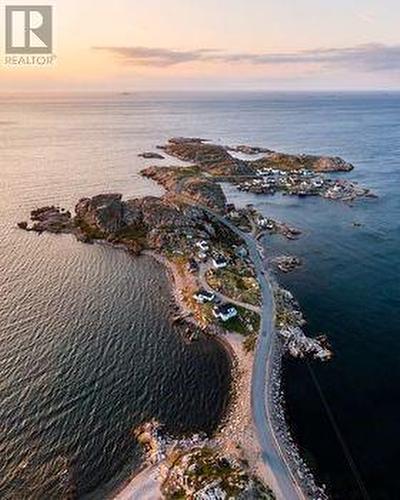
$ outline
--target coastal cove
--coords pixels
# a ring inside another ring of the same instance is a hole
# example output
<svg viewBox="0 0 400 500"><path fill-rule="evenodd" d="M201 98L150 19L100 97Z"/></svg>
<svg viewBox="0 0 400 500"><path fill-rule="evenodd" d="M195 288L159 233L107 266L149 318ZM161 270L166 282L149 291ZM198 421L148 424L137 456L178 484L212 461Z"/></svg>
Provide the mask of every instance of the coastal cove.
<svg viewBox="0 0 400 500"><path fill-rule="evenodd" d="M393 256L393 271L387 273L388 293L385 306L387 314L394 320L390 307L395 305L395 282L390 278L398 264L395 260L396 237L385 239L386 232L390 227L392 231L397 228L386 221L381 210L398 211L398 206L391 196L381 177L374 177L361 168L362 158L350 148L346 150L346 143L339 133L332 141L335 147L322 143L321 138L314 129L314 135L309 133L307 138L300 134L284 137L276 129L272 130L271 125L254 119L260 111L268 121L283 119L286 112L295 117L297 112L301 111L298 117L309 114L309 123L317 123L318 111L330 106L335 106L345 114L347 107L360 111L366 102L344 96L341 101L334 97L300 96L296 99L292 96L243 96L238 100L245 116L252 116L252 136L247 138L243 128L248 123L244 117L242 124L232 116L222 127L221 116L231 109L231 97L208 96L205 102L203 95L197 98L177 100L172 96L158 96L154 102L151 97L140 96L118 97L79 97L49 98L49 104L62 107L70 118L68 125L52 115L49 108L49 120L53 125L53 136L50 140L55 148L44 163L37 136L28 140L28 124L35 123L35 112L43 114L46 109L46 103L36 103L34 99L23 102L11 101L7 105L10 113L19 110L21 122L6 132L9 136L6 142L19 140L26 143L34 166L45 171L51 191L43 190L44 179L37 175L37 168L30 182L21 187L17 203L13 204L11 200L15 195L20 174L26 175L27 161L24 153L20 158L8 157L6 148L5 161L10 163L10 170L5 166L5 185L7 194L1 221L6 244L18 249L18 260L14 260L11 252L2 267L12 270L13 276L6 275L3 284L6 292L8 313L14 308L18 296L15 284L19 281L22 286L27 272L31 277L26 293L32 306L30 321L21 321L21 327L32 324L35 332L40 332L37 328L38 314L41 309L35 302L32 296L42 297L42 305L51 304L55 309L49 309L54 323L59 313L65 322L66 312L74 310L70 302L71 290L82 290L79 279L83 279L86 287L91 287L95 284L96 298L89 298L87 291L83 303L89 304L88 326L89 330L100 321L105 324L114 317L114 312L124 308L124 319L126 312L124 306L136 297L125 297L126 289L131 290L138 286L140 290L140 277L143 276L143 283L147 283L148 276L154 271L154 283L162 283L165 272L157 265L146 257L139 257L140 266L134 264L133 276L125 276L123 262L137 262L127 254L99 246L88 247L75 243L67 236L58 237L46 235L38 238L35 234L26 234L11 227L11 223L21 219L21 206L24 213L34 207L57 203L71 210L78 196L95 194L104 191L119 191L133 197L159 193L158 188L150 181L139 177L139 171L149 164L136 156L142 152L153 150L155 144L162 144L168 129L168 137L173 133L182 134L182 123L178 123L171 113L173 108L182 121L189 118L196 111L200 120L195 124L186 123L185 134L190 130L191 135L212 138L226 144L248 143L296 152L309 151L315 154L323 152L342 156L356 165L357 169L349 175L349 179L356 179L379 193L380 199L373 207L364 201L357 201L354 208L340 204L333 206L336 202L315 199L299 200L295 197L286 198L279 195L266 197L233 191L229 193L235 203L244 205L250 202L254 204L261 213L292 224L302 230L303 236L298 240L288 242L277 236L265 239L264 243L268 252L279 254L283 252L300 256L304 265L289 276L278 276L285 286L294 291L304 309L311 333L316 334L323 332L329 335L337 357L333 360L333 370L335 377L343 373L342 359L346 359L345 352L358 352L359 346L351 351L346 343L351 339L357 346L357 339L353 336L345 338L344 330L349 327L348 316L344 316L342 322L338 321L338 314L344 314L347 305L351 311L352 298L348 296L345 300L340 300L340 308L331 307L338 300L332 295L329 302L325 305L320 293L316 293L314 302L311 295L322 285L330 293L325 280L321 280L321 269L327 280L349 275L348 270L354 266L355 250L360 233L369 240L368 253L361 253L361 261L366 262L372 254L378 257L378 262L384 266L383 254ZM313 426L320 426L321 432L329 432L329 425L321 409L321 403L313 395L313 386L308 383L304 367L296 362L287 362L285 366L285 382L290 420L301 448L320 478L327 482L336 497L341 499L343 490L352 491L352 498L358 498L357 488L352 477L343 474L343 458L334 441L330 438L330 445L322 450L318 447L318 443L309 443L310 436L302 433L302 421L307 429L315 411L318 415L318 421L313 421ZM183 352L194 349L193 356L185 354L188 365L189 383L203 378L195 375L206 369L210 374L205 391L195 384L192 388L199 398L192 410L187 411L185 405L179 406L182 411L182 426L174 430L205 429L214 429L219 417L223 412L229 390L229 380L226 376L229 364L225 354L215 345L202 341L189 347L182 345ZM133 315L127 314L127 323L115 323L119 328L111 327L112 331L130 331L134 321L138 320L138 328L134 328L135 332L139 331L147 334L139 334L140 350L136 344L130 345L126 355L126 363L130 364L128 353L134 351L133 356L139 355L146 360L142 350L148 348L145 338L154 339L148 332L160 330L161 327L147 326L142 317L155 320L155 314L144 313L144 308L135 306ZM355 460L365 478L364 466L357 452L358 448L351 441L353 429L350 433L351 424L343 425L341 405L343 394L335 393L335 410L339 412L340 426L353 453L356 448ZM106 299L104 290L100 293L100 284L109 283L110 279L113 286L111 294L113 299L109 306L110 310L101 305L108 313L104 313L100 319L93 308L98 304L103 304ZM36 273L42 273L46 265L45 279L52 283L50 297L44 297L35 291L35 283L41 283ZM94 459L93 466L101 467L103 457L90 454L93 449L90 445L85 453L79 452L80 458L89 463ZM329 375L332 369L328 367L316 368L318 377L322 377L323 392L330 386ZM61 159L58 153L63 150L67 135L70 142L75 143L68 158ZM148 132L138 140L135 134L143 123L143 116L147 118ZM94 176L90 177L88 169L81 165L83 159L87 165L92 163L97 156L97 168ZM107 152L102 151L106 134L112 132L115 139ZM130 382L129 371L121 367L120 374L121 388ZM172 331L167 336L169 345L179 343L179 335ZM73 169L73 185L69 185L70 175L59 166L64 163ZM328 247L332 230L337 233L339 244ZM119 402L126 401L131 398L129 390L125 395L122 390L117 392ZM29 469L30 459L22 457L20 461L20 470ZM81 141L79 131L83 125L87 129L86 146ZM374 99L378 100L380 108L386 100L372 95L369 102L370 109L373 109ZM115 464L117 470L112 475L118 482L118 477L126 467L121 467L121 462ZM125 456L131 456L134 462L138 456L138 451L129 447ZM88 257L88 252L94 252L96 256L100 252L100 263L90 264L90 260L98 257ZM111 434L106 436L107 446L115 446L115 436ZM64 464L56 459L51 466L63 471ZM131 403L143 400L148 397L137 394L132 397ZM9 324L9 338L15 337L14 323ZM315 320L315 314L322 310L325 321ZM378 270L372 260L368 268L373 275ZM106 343L105 351L114 360L110 344ZM171 302L167 292L162 301L165 307ZM211 388L212 402L202 398ZM182 387L177 396L187 397L188 391ZM46 462L36 464L38 477ZM380 255L375 245L377 240L383 241ZM38 386L40 392L40 377L45 376L46 368L38 374ZM63 277L63 285L60 289L56 288L60 278L60 270ZM362 274L362 267L355 267L359 281ZM157 119L158 125L160 115L164 117L160 127L151 121ZM76 127L76 134L66 131L72 124ZM44 356L52 356L53 342ZM44 255L42 251L43 242L49 242ZM97 126L99 114L103 117L102 126ZM156 350L162 348L155 334ZM151 412L145 417L157 417L157 411ZM121 303L120 293L116 287L120 287L124 290ZM391 163L386 156L386 169L390 169ZM316 269L315 278L310 271L314 265ZM379 475L379 468L372 464L375 473ZM100 337L93 343L100 348ZM342 287L349 287L350 282L342 282ZM112 347L120 352L121 346L118 344ZM76 434L73 439L80 444L80 438ZM99 278L93 271L100 267ZM332 395L329 389L326 397L329 401ZM376 281L376 289L381 290L381 284ZM337 321L337 328L333 327L330 321ZM108 279L106 275L109 265L111 274ZM115 421L121 416L121 412L116 412ZM170 343L170 334L174 335L175 341ZM28 380L36 379L34 374L28 376ZM123 257L110 257L113 252ZM367 484L368 489L375 488L374 484ZM340 288L335 291L336 296L340 296ZM155 386L149 380L149 386L146 390ZM118 422L117 427L119 433L122 424ZM4 363L13 358L4 357ZM149 289L148 293L153 296L155 292ZM115 447L110 456L118 452ZM212 116L211 127L207 122ZM168 289L167 282L161 289ZM78 277L74 277L77 269L79 269ZM165 373L171 375L168 366ZM76 252L77 247L86 249ZM207 112L203 114L204 102ZM26 256L27 247L28 248L29 262ZM208 369L210 362L214 371ZM99 383L101 388L101 382L95 382L96 389ZM391 488L396 492L396 483ZM353 387L353 392L357 393L357 387ZM72 416L74 412L68 411L67 414ZM73 332L73 338L80 339ZM364 295L364 303L369 302ZM164 310L157 306L160 313ZM77 431L82 423L78 422ZM313 130L310 124L308 132ZM41 440L44 431L40 431ZM36 446L40 448L40 439ZM306 398L308 405L303 405ZM100 358L94 354L93 359ZM371 120L375 116L372 111ZM338 257L342 262L338 265ZM363 308L358 303L357 308ZM165 401L165 395L160 398ZM172 420L177 420L174 414ZM21 450L26 445L22 443ZM55 155L51 161L51 154ZM372 316L377 320L379 316ZM372 357L373 350L370 343ZM27 410L29 406L27 398Z"/></svg>
<svg viewBox="0 0 400 500"><path fill-rule="evenodd" d="M140 465L142 453L133 436L133 429L142 422L155 418L164 423L169 432L176 433L199 431L210 432L217 426L229 398L230 384L230 362L223 348L211 340L203 339L189 346L168 321L172 298L169 283L164 268L150 257L133 258L122 251L99 245L90 247L77 243L67 236L55 237L48 235L39 238L29 235L24 247L30 248L30 279L28 288L23 275L14 275L14 286L24 286L24 293L31 297L29 309L6 309L9 321L5 330L8 348L15 346L3 360L3 365L8 360L7 376L3 380L3 394L6 398L2 407L4 428L3 442L10 461L2 463L0 490L5 495L11 490L47 496L60 496L71 493L81 497L92 492L98 498L113 490ZM22 409L30 408L24 422L19 422L12 409L17 400ZM46 265L48 282L45 289L42 281L43 265ZM42 319L31 334L29 326L38 316ZM18 486L12 481L11 470L18 470ZM21 351L21 343L27 342L29 349ZM20 354L11 355L19 346ZM12 359L19 365L13 368ZM20 333L15 337L16 326Z"/></svg>

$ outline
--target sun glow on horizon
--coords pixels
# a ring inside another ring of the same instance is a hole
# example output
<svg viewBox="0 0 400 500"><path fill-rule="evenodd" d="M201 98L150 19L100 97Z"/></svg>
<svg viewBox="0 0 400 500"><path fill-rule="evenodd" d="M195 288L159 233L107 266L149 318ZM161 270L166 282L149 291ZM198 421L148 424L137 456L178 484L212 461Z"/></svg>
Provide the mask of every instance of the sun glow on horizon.
<svg viewBox="0 0 400 500"><path fill-rule="evenodd" d="M192 0L149 0L145 3L137 1L117 0L113 3L90 0L59 0L54 4L55 18L55 51L57 59L54 65L46 67L14 67L0 66L1 90L96 89L216 89L220 88L257 89L371 89L378 88L398 89L400 82L400 41L393 13L400 10L398 4L392 0L368 1L360 9L359 2L340 0L333 5L328 5L320 0L289 1L279 5L261 0L223 0L217 4L210 0L199 2Z"/></svg>

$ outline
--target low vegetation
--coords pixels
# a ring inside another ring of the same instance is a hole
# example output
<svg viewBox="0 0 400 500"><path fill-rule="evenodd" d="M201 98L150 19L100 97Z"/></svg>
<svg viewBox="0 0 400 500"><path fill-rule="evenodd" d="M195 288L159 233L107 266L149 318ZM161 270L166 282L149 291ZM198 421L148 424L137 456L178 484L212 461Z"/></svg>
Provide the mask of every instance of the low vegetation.
<svg viewBox="0 0 400 500"><path fill-rule="evenodd" d="M249 310L242 307L235 306L238 311L238 316L229 320L225 322L220 322L221 325L225 330L238 333L246 337L254 334L257 335L260 327L260 315L254 312Z"/></svg>
<svg viewBox="0 0 400 500"><path fill-rule="evenodd" d="M258 335L256 334L251 334L246 337L243 342L243 347L246 353L247 352L252 352L255 350L257 342Z"/></svg>
<svg viewBox="0 0 400 500"><path fill-rule="evenodd" d="M195 449L181 456L172 464L162 488L163 495L168 499L207 498L253 498L270 500L274 498L272 492L255 477L249 473L245 464L231 458L226 457L211 448L205 447Z"/></svg>
<svg viewBox="0 0 400 500"><path fill-rule="evenodd" d="M253 305L260 305L261 301L261 295L259 285L256 278L249 274L249 270L248 266L238 267L240 266L236 266L231 269L209 270L206 277L208 284L214 289L223 294L237 301Z"/></svg>

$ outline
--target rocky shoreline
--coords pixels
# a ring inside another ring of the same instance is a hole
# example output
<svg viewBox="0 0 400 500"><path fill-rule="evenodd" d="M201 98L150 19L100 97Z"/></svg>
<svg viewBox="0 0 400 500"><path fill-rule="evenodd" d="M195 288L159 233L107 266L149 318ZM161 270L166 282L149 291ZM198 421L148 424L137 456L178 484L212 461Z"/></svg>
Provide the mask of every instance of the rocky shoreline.
<svg viewBox="0 0 400 500"><path fill-rule="evenodd" d="M39 208L31 211L31 222L19 222L17 227L29 231L73 234L81 242L106 241L135 255L147 253L165 265L171 274L177 308L175 321L181 323L190 341L202 332L213 336L225 345L234 363L234 397L224 423L212 441L203 437L177 443L167 439L169 449L180 449L180 456L207 449L206 464L219 470L220 459L227 461L237 488L246 491L250 483L258 488L271 480L263 469L252 422L250 391L253 355L257 334L248 334L258 323L256 310L257 285L250 281L254 274L244 240L215 217L210 216L210 212L217 214L257 240L266 235L281 234L289 239L297 238L301 232L284 223L264 218L251 206L239 210L228 204L220 184L221 180L231 182L240 189L259 185L260 176L277 187L276 177L292 185L287 194L301 195L307 182L324 195L330 190L344 195L331 198L346 199L370 195L369 190L360 190L349 183L331 184L329 180L320 182L318 176L326 172L347 172L354 167L340 158L319 157L308 155L286 155L263 148L248 146L227 147L211 144L199 138L175 138L159 148L166 154L191 163L187 166L148 167L141 174L164 186L164 196L124 200L119 193L110 193L82 199L76 204L74 217L69 211L53 206ZM326 499L324 489L317 486L311 473L300 456L286 424L280 378L282 351L297 357L309 356L325 361L332 355L325 338L310 339L302 330L304 319L296 301L289 292L277 288L274 297L277 309L277 336L270 373L273 378L273 392L268 394L273 410L273 420L281 450L302 487L312 498ZM205 302L196 300L201 282L196 273L207 265L214 266L217 271L212 273L222 290L234 290L234 296L241 298L249 283L256 287L250 296L247 304L231 298L237 309L229 307L229 298L219 293L219 305L212 307L207 301L216 299L215 293L208 292ZM225 477L219 484L195 482L202 493L198 498L209 498L214 488L221 495L221 484L226 485ZM286 273L301 263L288 256L276 263ZM179 473L175 470L176 483L181 489L186 466L183 462ZM233 310L235 315L225 323L215 312ZM232 152L253 156L262 154L262 158L244 160L233 157ZM161 159L159 153L143 153L143 158ZM169 453L163 452L156 461L166 463ZM266 498L272 498L268 488L264 487Z"/></svg>
<svg viewBox="0 0 400 500"><path fill-rule="evenodd" d="M186 498L213 499L217 491L221 498L227 498L223 492L228 491L236 498L261 498L271 500L275 498L271 490L265 486L270 478L265 475L252 422L250 389L253 355L242 351L240 337L229 334L216 338L224 347L232 359L232 376L234 382L231 399L227 412L215 434L210 437L198 434L178 439L173 438L164 432L162 426L157 422L148 422L133 431L146 451L146 467L156 467L157 483L157 490L167 498L172 498L179 490ZM198 459L192 460L199 454L205 453L211 460L207 467L212 469L223 463L228 467L229 474L219 478L218 470L199 476L193 474L198 466ZM124 492L137 491L135 476L117 495L116 499L124 498ZM230 483L227 489L226 479ZM187 467L189 461L191 466Z"/></svg>
<svg viewBox="0 0 400 500"><path fill-rule="evenodd" d="M252 353L243 351L241 336L233 340L219 323L196 314L196 310L191 309L192 304L188 299L197 286L195 278L182 265L178 255L187 247L191 248L194 242L186 237L194 230L196 239L205 238L216 243L222 238L229 236L231 241L239 243L236 236L227 229L223 230L217 222L211 220L207 214L199 208L167 199L151 199L122 201L122 197L117 194L106 194L87 199L79 200L75 208L75 216L57 207L45 207L31 211L32 226L28 223L17 224L22 229L36 232L69 233L75 235L78 240L86 243L105 242L116 247L125 249L135 255L141 253L151 256L164 265L169 273L174 297L177 307L171 314L171 321L176 322L177 330L189 331L192 340L195 332L212 336L224 346L232 361L233 375L232 400L220 428L212 440L199 436L177 441L157 433L163 444L157 456L156 462L162 462L164 467L167 455L178 448L184 453L189 454L199 449L211 450L215 456L228 461L232 469L232 479L239 490L244 492L256 486L258 491L263 491L266 499L273 499L272 495L258 478L253 463L256 457L255 448L256 437L252 437L252 449L248 451L249 442L243 442L238 446L243 436L244 425L251 426L250 383L251 379ZM242 406L244 394L243 383L248 393L246 399L246 408ZM185 236L179 245L178 235L185 231ZM174 239L173 254L170 253L172 236ZM202 486L203 493L208 490L207 484ZM137 226L139 221L147 226ZM131 230L127 230L127 220Z"/></svg>
<svg viewBox="0 0 400 500"><path fill-rule="evenodd" d="M273 411L271 416L275 432L278 438L281 451L287 461L290 465L290 469L295 476L307 498L315 500L329 500L325 485L321 486L317 484L314 474L302 457L298 447L291 434L289 426L286 419L285 402L285 396L282 387L282 359L284 352L281 344L278 339L274 345L272 358L271 360L272 368L269 373L272 379L271 390L266 396L272 402L271 407Z"/></svg>

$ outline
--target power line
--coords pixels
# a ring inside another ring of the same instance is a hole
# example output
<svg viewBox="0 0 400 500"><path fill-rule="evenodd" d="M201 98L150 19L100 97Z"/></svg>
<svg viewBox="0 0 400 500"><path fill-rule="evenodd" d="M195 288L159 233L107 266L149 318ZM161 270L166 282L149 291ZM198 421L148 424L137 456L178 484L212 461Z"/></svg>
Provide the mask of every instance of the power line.
<svg viewBox="0 0 400 500"><path fill-rule="evenodd" d="M321 386L311 365L309 361L307 361L306 364L321 400L326 411L329 419L340 444L349 466L356 481L360 490L362 497L366 500L370 500L370 497L365 486L361 476L359 472L355 462L341 432L336 422L335 418L325 397Z"/></svg>

